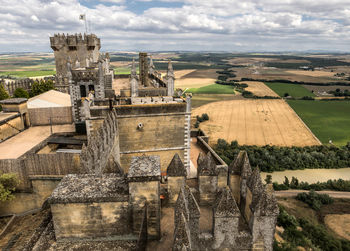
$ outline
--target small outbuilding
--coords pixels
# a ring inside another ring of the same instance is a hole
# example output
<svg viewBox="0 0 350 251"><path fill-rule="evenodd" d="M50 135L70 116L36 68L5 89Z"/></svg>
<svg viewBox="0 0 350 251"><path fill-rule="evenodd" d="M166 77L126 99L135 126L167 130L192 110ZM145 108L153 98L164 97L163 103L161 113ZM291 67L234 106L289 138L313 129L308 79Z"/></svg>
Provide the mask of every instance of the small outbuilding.
<svg viewBox="0 0 350 251"><path fill-rule="evenodd" d="M70 96L69 94L63 93L55 90L51 90L44 93L29 99L27 104L28 110L29 115L32 126L56 124L69 124L73 123L72 116L72 112Z"/></svg>

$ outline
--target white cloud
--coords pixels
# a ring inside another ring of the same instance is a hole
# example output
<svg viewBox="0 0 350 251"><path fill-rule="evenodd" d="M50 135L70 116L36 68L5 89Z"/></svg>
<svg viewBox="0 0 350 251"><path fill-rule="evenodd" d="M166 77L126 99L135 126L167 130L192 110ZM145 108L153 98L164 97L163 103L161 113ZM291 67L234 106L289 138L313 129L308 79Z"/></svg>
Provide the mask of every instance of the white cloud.
<svg viewBox="0 0 350 251"><path fill-rule="evenodd" d="M118 0L106 0L98 2L91 7L82 6L78 0L0 0L0 32L1 50L5 51L28 50L49 50L49 40L47 34L60 33L75 33L84 31L84 23L79 21L79 14L86 13L88 22L96 34L101 37L105 49L122 50L126 49L175 50L187 49L208 50L214 49L225 50L234 50L238 47L247 50L282 50L286 48L303 49L335 49L347 50L346 44L350 44L350 0L284 0L249 0L245 1L235 0L160 0L164 2L182 2L183 7L173 8L149 8L139 15L130 8L130 1ZM140 0L136 3L141 5L149 0ZM89 0L89 6L96 1Z"/></svg>

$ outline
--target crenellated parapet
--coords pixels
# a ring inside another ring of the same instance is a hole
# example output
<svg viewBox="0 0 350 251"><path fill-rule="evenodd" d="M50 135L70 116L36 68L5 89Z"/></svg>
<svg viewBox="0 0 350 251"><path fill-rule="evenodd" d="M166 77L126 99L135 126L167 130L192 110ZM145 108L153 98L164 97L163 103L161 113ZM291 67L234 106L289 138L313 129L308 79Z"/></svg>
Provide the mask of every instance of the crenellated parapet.
<svg viewBox="0 0 350 251"><path fill-rule="evenodd" d="M87 47L88 50L93 50L96 48L100 49L101 45L100 40L95 34L84 34L82 35L81 33L72 35L59 34L58 32L58 34L54 34L54 36L50 38L50 43L51 47L54 51L58 51L67 46L69 50L76 50L78 46L83 46Z"/></svg>
<svg viewBox="0 0 350 251"><path fill-rule="evenodd" d="M83 170L89 170L89 173L100 175L107 170L113 170L113 166L112 168L111 165L117 165L114 167L118 167L117 163L119 158L119 142L118 138L119 134L117 123L117 115L114 109L108 115L103 122L102 126L88 137L88 142L87 146L83 145L81 156L81 164Z"/></svg>

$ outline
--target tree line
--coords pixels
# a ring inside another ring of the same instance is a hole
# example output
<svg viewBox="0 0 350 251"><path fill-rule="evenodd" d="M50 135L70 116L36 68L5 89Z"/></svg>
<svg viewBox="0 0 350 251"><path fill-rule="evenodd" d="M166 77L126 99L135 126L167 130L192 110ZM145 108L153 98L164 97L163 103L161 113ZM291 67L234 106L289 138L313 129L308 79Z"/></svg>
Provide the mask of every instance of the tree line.
<svg viewBox="0 0 350 251"><path fill-rule="evenodd" d="M241 150L245 150L248 154L250 162L253 167L259 167L261 171L268 172L290 170L295 170L309 168L309 169L322 168L326 169L350 167L350 142L345 146L341 147L321 145L317 146L295 147L284 147L265 145L267 146L255 146L239 145L236 140L229 143L220 138L214 148L216 152L227 164L231 163Z"/></svg>

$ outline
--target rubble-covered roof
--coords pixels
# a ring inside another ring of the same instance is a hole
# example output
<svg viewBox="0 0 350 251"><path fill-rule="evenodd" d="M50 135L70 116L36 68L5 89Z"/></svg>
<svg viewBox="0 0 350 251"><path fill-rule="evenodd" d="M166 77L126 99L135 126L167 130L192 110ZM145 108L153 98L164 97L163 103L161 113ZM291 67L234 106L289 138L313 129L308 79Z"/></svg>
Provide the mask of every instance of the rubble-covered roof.
<svg viewBox="0 0 350 251"><path fill-rule="evenodd" d="M131 164L130 169L129 167L128 175L127 177L132 179L137 178L160 177L161 174L160 169L160 157L158 156L149 156L144 155L140 156L132 157Z"/></svg>
<svg viewBox="0 0 350 251"><path fill-rule="evenodd" d="M91 174L69 174L64 177L53 192L49 199L50 204L61 203L73 203L96 202L121 201L128 201L128 186L127 181L123 178L119 177L115 174L104 174L100 176L95 175Z"/></svg>
<svg viewBox="0 0 350 251"><path fill-rule="evenodd" d="M171 176L175 177L182 176L187 176L187 171L185 167L178 154L176 153L170 163L167 169L167 176Z"/></svg>
<svg viewBox="0 0 350 251"><path fill-rule="evenodd" d="M28 100L25 98L12 98L8 99L2 100L1 99L0 104L20 104L25 102Z"/></svg>

